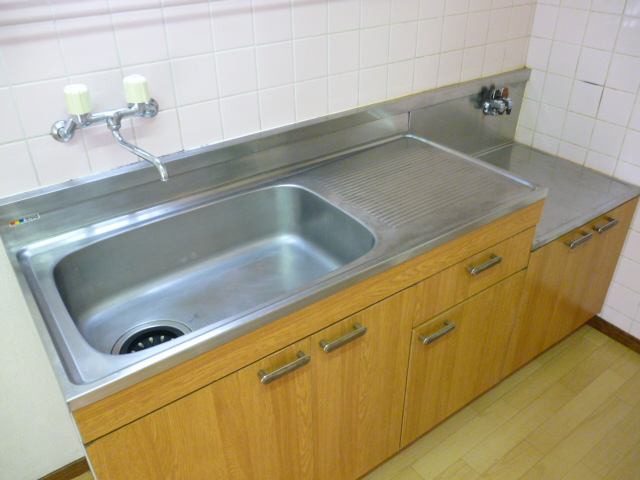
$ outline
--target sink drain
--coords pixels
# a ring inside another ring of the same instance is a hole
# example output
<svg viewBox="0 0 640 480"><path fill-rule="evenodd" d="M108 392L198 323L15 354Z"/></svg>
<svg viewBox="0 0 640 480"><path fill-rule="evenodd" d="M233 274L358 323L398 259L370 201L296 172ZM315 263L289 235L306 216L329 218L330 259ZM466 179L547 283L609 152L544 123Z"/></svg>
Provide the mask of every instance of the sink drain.
<svg viewBox="0 0 640 480"><path fill-rule="evenodd" d="M117 341L112 350L112 354L126 354L133 353L148 349L160 345L183 335L191 331L188 327L178 322L170 321L155 321L140 325L128 331Z"/></svg>

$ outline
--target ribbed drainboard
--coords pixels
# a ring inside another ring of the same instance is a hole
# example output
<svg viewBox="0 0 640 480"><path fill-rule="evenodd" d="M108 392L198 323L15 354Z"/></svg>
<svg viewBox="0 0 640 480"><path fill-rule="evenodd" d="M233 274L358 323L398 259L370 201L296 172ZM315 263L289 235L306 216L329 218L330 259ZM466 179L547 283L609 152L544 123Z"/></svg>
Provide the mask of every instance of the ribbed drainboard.
<svg viewBox="0 0 640 480"><path fill-rule="evenodd" d="M445 207L455 215L455 205L483 198L489 188L495 194L523 191L523 186L490 170L479 167L455 155L411 138L404 138L359 154L344 160L345 164L336 166L335 175L330 174L319 180L325 187L346 199L355 203L389 225L397 226L424 221L435 215L440 216ZM400 149L398 142L406 143ZM342 168L347 163L350 168Z"/></svg>

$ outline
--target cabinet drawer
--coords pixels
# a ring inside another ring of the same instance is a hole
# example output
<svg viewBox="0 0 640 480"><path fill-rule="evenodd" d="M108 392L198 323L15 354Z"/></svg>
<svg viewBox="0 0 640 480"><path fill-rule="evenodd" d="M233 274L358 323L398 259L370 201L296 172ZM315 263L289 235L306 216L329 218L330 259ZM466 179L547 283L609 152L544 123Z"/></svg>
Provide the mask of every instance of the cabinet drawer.
<svg viewBox="0 0 640 480"><path fill-rule="evenodd" d="M510 238L476 254L426 279L418 284L419 296L425 304L421 306L421 315L415 318L413 324L415 326L453 306L520 270L527 266L536 227L532 227Z"/></svg>

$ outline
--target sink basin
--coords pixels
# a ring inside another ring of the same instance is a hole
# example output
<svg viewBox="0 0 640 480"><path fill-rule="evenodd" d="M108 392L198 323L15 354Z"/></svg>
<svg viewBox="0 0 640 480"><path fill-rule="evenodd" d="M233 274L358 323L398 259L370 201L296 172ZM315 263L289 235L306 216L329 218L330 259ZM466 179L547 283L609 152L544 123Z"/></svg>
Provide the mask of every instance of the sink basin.
<svg viewBox="0 0 640 480"><path fill-rule="evenodd" d="M353 261L371 250L375 242L373 234L359 222L312 192L296 186L282 185L258 190L163 219L101 240L66 255L58 262L53 271L55 286L79 332L92 347L103 353L129 353L121 350L124 343L134 352L166 341L176 336L216 324L301 287Z"/></svg>
<svg viewBox="0 0 640 480"><path fill-rule="evenodd" d="M220 199L192 198L129 214L37 242L19 251L17 257L66 374L78 391L98 380L120 379L122 372L137 372L169 360L176 364L193 354L195 345L221 344L265 324L283 314L281 308L308 296L308 291L320 288L329 279L351 268L376 245L376 236L357 219L305 187L287 184L277 184Z"/></svg>

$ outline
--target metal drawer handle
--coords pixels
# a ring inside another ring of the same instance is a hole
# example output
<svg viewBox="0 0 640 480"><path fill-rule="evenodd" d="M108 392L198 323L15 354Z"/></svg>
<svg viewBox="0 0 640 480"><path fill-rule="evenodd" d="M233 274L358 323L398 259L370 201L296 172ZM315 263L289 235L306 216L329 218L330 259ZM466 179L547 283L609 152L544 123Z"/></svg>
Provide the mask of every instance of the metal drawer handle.
<svg viewBox="0 0 640 480"><path fill-rule="evenodd" d="M444 323L445 327L433 334L428 336L420 335L418 336L424 345L428 345L434 342L456 328L456 323L446 320Z"/></svg>
<svg viewBox="0 0 640 480"><path fill-rule="evenodd" d="M583 236L580 238L574 241L567 240L565 243L567 245L572 249L573 249L585 243L593 238L593 233L581 232Z"/></svg>
<svg viewBox="0 0 640 480"><path fill-rule="evenodd" d="M354 325L354 331L353 331L338 339L328 344L325 340L320 341L320 345L323 349L325 353L329 353L349 343L358 338L363 336L367 331L367 327L356 323Z"/></svg>
<svg viewBox="0 0 640 480"><path fill-rule="evenodd" d="M299 358L291 363L284 366L268 374L263 370L258 371L258 376L259 376L263 385L266 385L308 364L311 360L311 356L304 354L301 350L296 354Z"/></svg>
<svg viewBox="0 0 640 480"><path fill-rule="evenodd" d="M498 264L502 261L503 257L493 254L490 255L490 260L480 265L475 267L471 266L472 265L467 266L467 270L473 277L492 267Z"/></svg>
<svg viewBox="0 0 640 480"><path fill-rule="evenodd" d="M611 218L607 218L604 225L600 224L600 225L597 224L593 226L593 229L599 234L601 234L611 229L617 225L618 225L619 221L618 219Z"/></svg>

